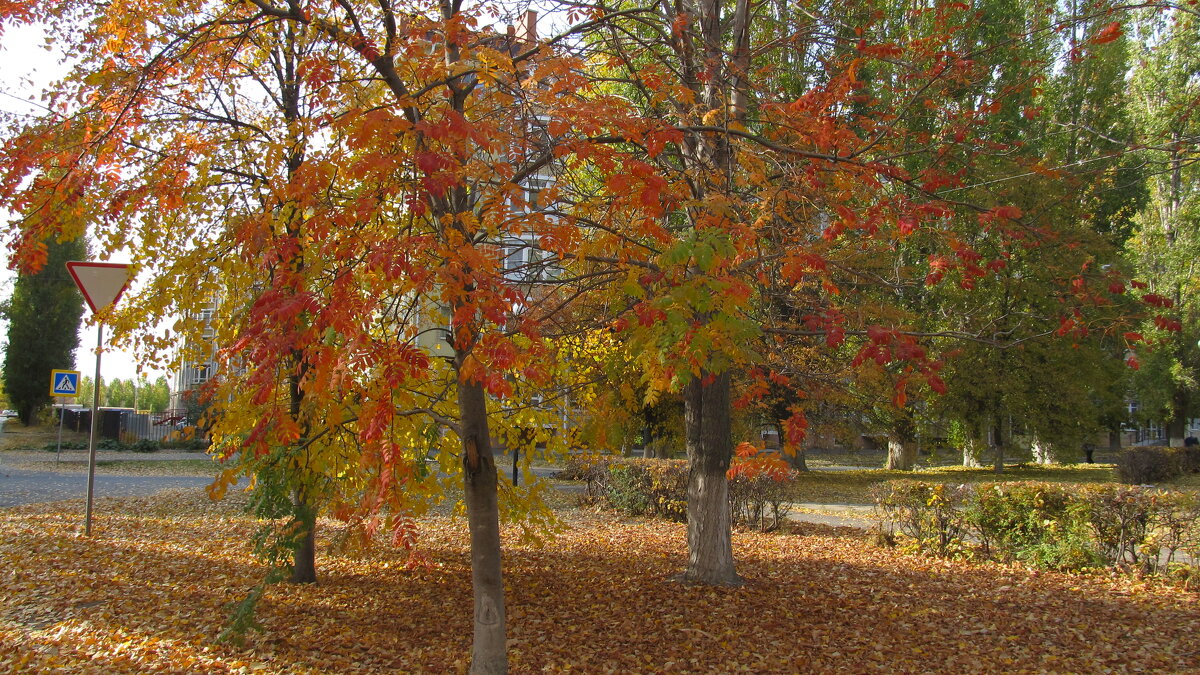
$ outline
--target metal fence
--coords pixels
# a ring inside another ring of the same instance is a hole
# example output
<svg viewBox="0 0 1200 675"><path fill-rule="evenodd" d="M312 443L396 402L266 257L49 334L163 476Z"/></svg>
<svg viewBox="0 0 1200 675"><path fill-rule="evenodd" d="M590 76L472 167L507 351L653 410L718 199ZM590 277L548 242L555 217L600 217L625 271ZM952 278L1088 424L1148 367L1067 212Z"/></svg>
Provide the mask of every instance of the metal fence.
<svg viewBox="0 0 1200 675"><path fill-rule="evenodd" d="M162 441L174 432L177 437L192 426L185 410L171 410L160 413L140 413L132 409L122 408L100 408L99 438L109 438L124 442L143 440ZM63 411L63 427L67 429L85 433L90 430L92 410L74 410L68 409Z"/></svg>

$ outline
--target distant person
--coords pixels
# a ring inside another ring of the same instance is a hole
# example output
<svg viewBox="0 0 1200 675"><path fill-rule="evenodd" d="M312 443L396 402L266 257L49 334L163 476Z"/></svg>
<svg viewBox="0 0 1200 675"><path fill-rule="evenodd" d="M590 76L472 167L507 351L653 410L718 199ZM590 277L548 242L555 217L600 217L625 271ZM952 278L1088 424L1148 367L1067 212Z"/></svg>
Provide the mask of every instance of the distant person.
<svg viewBox="0 0 1200 675"><path fill-rule="evenodd" d="M1094 454L1096 447L1093 443L1086 443L1082 446L1086 457L1086 463L1090 464L1094 464Z"/></svg>

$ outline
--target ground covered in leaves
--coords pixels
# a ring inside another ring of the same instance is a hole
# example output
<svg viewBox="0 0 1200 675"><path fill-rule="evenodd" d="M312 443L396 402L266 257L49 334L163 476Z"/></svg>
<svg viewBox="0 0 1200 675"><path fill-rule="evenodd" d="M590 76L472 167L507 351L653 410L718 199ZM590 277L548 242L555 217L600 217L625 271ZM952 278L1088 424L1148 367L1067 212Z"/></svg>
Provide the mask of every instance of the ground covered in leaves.
<svg viewBox="0 0 1200 675"><path fill-rule="evenodd" d="M625 521L606 514L569 512L569 530L544 547L507 542L507 574L512 672L658 673L663 672L1195 672L1200 669L1200 608L1196 595L1165 584L1106 577L1035 573L1019 567L925 559L873 547L864 534L805 526L784 534L735 534L739 570L748 580L742 588L692 588L671 579L684 566L684 527L667 522ZM407 566L408 555L391 549L318 558L323 582L313 587L274 586L258 609L264 632L251 634L242 647L216 643L230 609L264 573L250 554L248 540L256 525L227 504L211 504L191 492L172 492L149 498L99 500L94 538L77 537L83 504L76 501L0 510L0 672L340 673L465 671L470 639L470 585L465 522L441 516L423 521L422 563Z"/></svg>

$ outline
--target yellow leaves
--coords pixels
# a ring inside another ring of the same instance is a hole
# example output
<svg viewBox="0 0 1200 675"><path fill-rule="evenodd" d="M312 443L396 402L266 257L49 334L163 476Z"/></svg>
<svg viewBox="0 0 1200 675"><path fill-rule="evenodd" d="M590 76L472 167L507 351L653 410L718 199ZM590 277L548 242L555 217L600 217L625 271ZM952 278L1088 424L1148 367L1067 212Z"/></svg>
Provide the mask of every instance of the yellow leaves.
<svg viewBox="0 0 1200 675"><path fill-rule="evenodd" d="M236 468L230 468L222 471L217 477L212 484L206 487L206 491L210 499L216 501L224 498L230 486L234 485L238 479Z"/></svg>

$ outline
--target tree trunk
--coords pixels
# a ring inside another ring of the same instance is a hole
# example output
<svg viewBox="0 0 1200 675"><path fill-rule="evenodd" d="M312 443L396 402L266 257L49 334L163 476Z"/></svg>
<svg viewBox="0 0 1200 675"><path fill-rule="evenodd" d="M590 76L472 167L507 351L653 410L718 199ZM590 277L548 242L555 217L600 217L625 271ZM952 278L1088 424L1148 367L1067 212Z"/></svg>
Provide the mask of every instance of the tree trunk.
<svg viewBox="0 0 1200 675"><path fill-rule="evenodd" d="M965 440L962 447L962 463L964 467L973 468L978 468L982 467L982 458L986 444L984 440L976 435L972 435Z"/></svg>
<svg viewBox="0 0 1200 675"><path fill-rule="evenodd" d="M914 467L917 456L917 448L914 441L903 437L895 432L888 432L888 454L885 468L890 470L911 471Z"/></svg>
<svg viewBox="0 0 1200 675"><path fill-rule="evenodd" d="M1184 439L1187 435L1188 419L1186 394L1178 391L1173 397L1172 416L1167 425L1167 445L1171 447L1183 447Z"/></svg>
<svg viewBox="0 0 1200 675"><path fill-rule="evenodd" d="M480 383L459 381L458 393L464 473L464 491L470 535L474 613L473 645L470 672L479 675L493 675L507 672L505 609L501 561L501 548L497 493L497 474L488 428L485 393Z"/></svg>
<svg viewBox="0 0 1200 675"><path fill-rule="evenodd" d="M802 446L796 449L795 454L791 457L789 462L792 468L798 471L809 471L806 461L806 449Z"/></svg>
<svg viewBox="0 0 1200 675"><path fill-rule="evenodd" d="M1118 429L1110 429L1108 433L1108 447L1110 452L1119 452L1122 448L1122 440L1121 431Z"/></svg>
<svg viewBox="0 0 1200 675"><path fill-rule="evenodd" d="M730 377L728 372L714 376L703 370L685 386L685 425L689 472L687 497L688 501L688 563L683 578L688 581L714 585L733 585L741 582L734 568L727 473L732 454L730 399Z"/></svg>
<svg viewBox="0 0 1200 675"><path fill-rule="evenodd" d="M909 471L913 469L917 457L918 451L915 441L915 431L911 416L907 410L901 410L898 417L887 432L888 452L885 468L891 470Z"/></svg>
<svg viewBox="0 0 1200 675"><path fill-rule="evenodd" d="M1007 436L1002 422L994 422L991 437L991 443L994 456L994 460L993 469L995 473L1002 473L1004 469L1005 452L1004 450L1007 440Z"/></svg>
<svg viewBox="0 0 1200 675"><path fill-rule="evenodd" d="M315 563L315 544L316 512L301 497L297 497L294 504L295 516L297 521L304 530L296 547L293 551L293 567L290 579L291 583L300 583L309 584L317 582Z"/></svg>
<svg viewBox="0 0 1200 675"><path fill-rule="evenodd" d="M1035 436L1032 442L1031 447L1032 453L1035 463L1042 465L1047 465L1056 463L1056 458L1053 445Z"/></svg>

